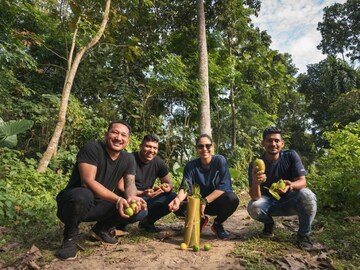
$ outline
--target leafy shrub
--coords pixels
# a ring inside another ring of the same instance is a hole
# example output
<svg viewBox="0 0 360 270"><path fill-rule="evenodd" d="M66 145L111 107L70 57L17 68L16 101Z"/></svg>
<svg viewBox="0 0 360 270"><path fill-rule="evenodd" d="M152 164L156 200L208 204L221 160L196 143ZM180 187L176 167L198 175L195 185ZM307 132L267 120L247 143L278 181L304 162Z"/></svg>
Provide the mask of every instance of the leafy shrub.
<svg viewBox="0 0 360 270"><path fill-rule="evenodd" d="M0 157L2 161L0 165L0 223L5 226L11 228L24 229L30 224L32 225L41 224L41 226L52 227L57 222L57 218L55 217L56 207L55 197L60 190L66 185L69 175L57 174L48 169L45 173L37 173L36 168L37 162L32 159L25 159L21 152L4 148L0 148Z"/></svg>
<svg viewBox="0 0 360 270"><path fill-rule="evenodd" d="M325 132L324 137L329 143L331 148L327 150L325 154L320 158L317 166L318 170L318 179L312 182L318 195L318 201L325 206L330 206L348 210L349 212L353 211L355 214L359 208L360 210L360 188L359 184L360 164L360 121L351 123L344 128L334 131Z"/></svg>

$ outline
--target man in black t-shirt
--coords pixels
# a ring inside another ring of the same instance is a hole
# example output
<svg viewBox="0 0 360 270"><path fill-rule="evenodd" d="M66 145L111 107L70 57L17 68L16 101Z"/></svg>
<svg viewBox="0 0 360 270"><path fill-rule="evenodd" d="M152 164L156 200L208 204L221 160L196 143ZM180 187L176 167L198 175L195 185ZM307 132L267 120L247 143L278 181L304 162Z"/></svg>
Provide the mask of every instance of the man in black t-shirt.
<svg viewBox="0 0 360 270"><path fill-rule="evenodd" d="M263 139L262 144L266 153L261 158L265 164L265 171L259 170L258 166L253 166L253 163L249 167L249 183L250 189L249 193L252 199L249 203L247 209L250 216L254 219L264 223L264 227L262 235L265 237L272 237L273 233L274 223L273 216L283 216L298 215L299 219L299 228L297 234L297 243L301 249L311 250L313 245L310 239L311 227L317 211L317 203L315 194L307 188L306 173L305 169L297 153L293 150L283 150L284 142L281 135L281 130L274 127L270 127L263 132ZM283 180L286 186L277 192L279 196L272 195L270 191L271 184Z"/></svg>
<svg viewBox="0 0 360 270"><path fill-rule="evenodd" d="M117 239L111 235L110 230L118 224L122 223L132 223L143 219L147 214L145 201L136 195L137 191L135 183L135 173L136 167L134 157L129 153L124 150L129 141L130 133L130 127L127 122L120 120L111 123L108 128L104 142L90 142L83 146L80 150L68 184L56 197L58 207L57 211L57 215L64 224L63 243L62 247L57 251L56 256L64 260L76 258L77 252L77 236L79 232L79 223L84 222L98 221L92 228L91 235L105 244L117 244ZM123 178L125 183L125 189L123 197L119 196L114 192L121 178ZM124 211L134 200L137 205L133 216L126 215Z"/></svg>
<svg viewBox="0 0 360 270"><path fill-rule="evenodd" d="M157 232L158 228L154 224L157 220L170 213L168 206L169 202L173 200L176 196L176 193L172 192L173 185L170 177L168 168L162 159L157 155L158 151L159 141L158 137L153 135L145 135L141 143L139 151L133 153L136 163L136 173L135 180L137 188L137 195L143 198L147 202L148 214L146 218L139 222L139 228L143 229L149 232ZM158 186L154 186L155 182L158 177L162 185ZM124 191L123 182L121 179L119 187L120 191ZM125 225L119 225L117 229L124 229Z"/></svg>

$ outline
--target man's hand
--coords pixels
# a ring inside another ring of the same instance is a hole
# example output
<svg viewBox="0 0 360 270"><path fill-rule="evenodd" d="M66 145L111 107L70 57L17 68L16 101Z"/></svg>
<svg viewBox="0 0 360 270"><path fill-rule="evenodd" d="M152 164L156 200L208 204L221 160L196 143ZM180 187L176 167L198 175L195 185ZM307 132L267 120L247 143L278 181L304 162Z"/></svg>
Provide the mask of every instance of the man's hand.
<svg viewBox="0 0 360 270"><path fill-rule="evenodd" d="M150 197L148 198L153 198L164 192L160 187L155 187L152 189L147 189L143 191L143 196Z"/></svg>
<svg viewBox="0 0 360 270"><path fill-rule="evenodd" d="M121 198L118 204L118 209L121 216L125 218L129 218L130 216L125 213L125 209L129 207L130 207L133 209L133 213L136 214L140 212L142 210L147 210L147 204L143 198L137 196L133 196L133 197L127 199Z"/></svg>
<svg viewBox="0 0 360 270"><path fill-rule="evenodd" d="M179 197L175 197L168 205L169 209L169 211L173 212L177 212L175 211L179 210L181 202Z"/></svg>
<svg viewBox="0 0 360 270"><path fill-rule="evenodd" d="M171 191L171 186L167 183L162 183L160 187L165 193L166 191L166 193Z"/></svg>
<svg viewBox="0 0 360 270"><path fill-rule="evenodd" d="M255 184L259 185L264 182L265 182L267 178L265 172L262 170L258 170L258 167L254 167L252 171L252 180Z"/></svg>
<svg viewBox="0 0 360 270"><path fill-rule="evenodd" d="M292 189L292 182L288 180L282 180L284 181L286 185L284 189L279 189L276 191L280 194L284 194L288 192L288 191Z"/></svg>

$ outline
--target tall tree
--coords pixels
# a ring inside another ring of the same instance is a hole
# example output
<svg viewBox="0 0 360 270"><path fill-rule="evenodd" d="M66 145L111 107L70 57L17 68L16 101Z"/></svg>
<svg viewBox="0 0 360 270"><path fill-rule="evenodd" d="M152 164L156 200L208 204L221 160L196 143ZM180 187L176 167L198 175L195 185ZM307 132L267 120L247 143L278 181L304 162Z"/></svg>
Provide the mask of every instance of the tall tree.
<svg viewBox="0 0 360 270"><path fill-rule="evenodd" d="M212 134L211 124L210 103L209 85L208 70L208 56L207 49L206 30L205 19L204 0L197 0L197 11L198 33L198 41L199 63L199 78L201 90L200 103L200 111L199 130L201 134L205 133L211 136Z"/></svg>
<svg viewBox="0 0 360 270"><path fill-rule="evenodd" d="M329 56L327 59L323 60L317 64L309 65L307 67L307 74L300 74L298 78L298 91L305 95L307 106L307 117L311 124L311 129L316 139L317 146L321 148L324 147L324 142L321 138L324 131L331 130L335 120L331 117L334 115L331 111L332 105L342 96L355 88L360 88L359 73L345 62L333 56Z"/></svg>
<svg viewBox="0 0 360 270"><path fill-rule="evenodd" d="M100 27L91 39L81 47L79 49L76 53L75 57L74 57L77 41L78 43L77 37L82 17L84 14L81 10L81 6L77 6L73 1L73 12L77 15L76 22L70 49L67 60L68 64L62 95L58 117L57 123L52 137L45 152L44 153L38 165L37 171L41 172L45 171L53 155L56 153L60 137L66 122L66 116L68 104L72 86L74 81L75 76L81 60L86 52L98 43L105 30L109 17L111 2L111 0L106 0L105 7L103 17Z"/></svg>
<svg viewBox="0 0 360 270"><path fill-rule="evenodd" d="M321 31L322 39L318 47L324 54L335 55L339 53L343 56L344 61L344 54L353 61L360 61L360 4L359 0L349 0L343 4L336 3L329 7L324 8L323 22L319 22L317 30Z"/></svg>

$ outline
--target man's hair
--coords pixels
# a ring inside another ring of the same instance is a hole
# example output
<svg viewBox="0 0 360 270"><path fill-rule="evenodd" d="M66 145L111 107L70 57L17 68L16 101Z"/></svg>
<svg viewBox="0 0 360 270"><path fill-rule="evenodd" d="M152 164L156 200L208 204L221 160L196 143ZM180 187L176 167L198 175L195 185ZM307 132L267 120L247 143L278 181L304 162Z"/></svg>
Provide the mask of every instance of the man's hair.
<svg viewBox="0 0 360 270"><path fill-rule="evenodd" d="M196 146L197 145L200 139L204 137L208 138L212 144L213 142L213 141L210 135L206 134L202 134L198 136L195 141L196 142Z"/></svg>
<svg viewBox="0 0 360 270"><path fill-rule="evenodd" d="M143 145L144 143L149 141L152 142L157 142L158 144L159 140L159 137L155 135L147 134L149 135L145 135L142 140L141 144Z"/></svg>
<svg viewBox="0 0 360 270"><path fill-rule="evenodd" d="M263 138L264 141L266 137L266 136L270 134L280 134L281 136L282 132L281 129L277 127L274 126L266 128L263 132L262 138Z"/></svg>
<svg viewBox="0 0 360 270"><path fill-rule="evenodd" d="M122 124L126 126L129 130L129 135L131 132L131 127L128 122L127 122L124 120L118 120L111 122L108 127L107 132L109 132L113 125L116 124Z"/></svg>

